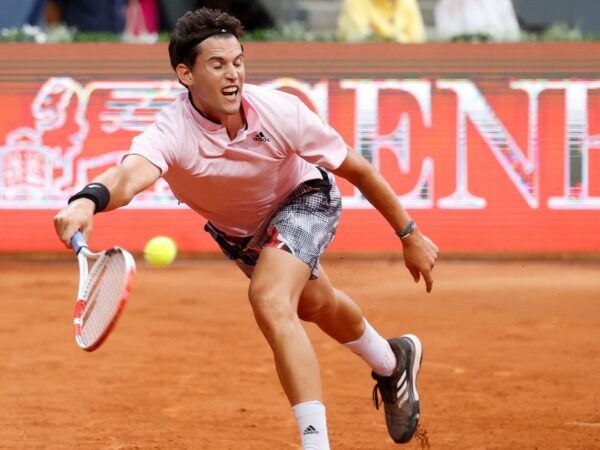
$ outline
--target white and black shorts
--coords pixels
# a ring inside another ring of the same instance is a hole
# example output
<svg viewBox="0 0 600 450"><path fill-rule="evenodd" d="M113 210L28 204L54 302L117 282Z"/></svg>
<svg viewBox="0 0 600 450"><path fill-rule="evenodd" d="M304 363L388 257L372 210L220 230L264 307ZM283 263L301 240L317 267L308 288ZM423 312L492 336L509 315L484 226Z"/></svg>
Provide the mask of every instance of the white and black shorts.
<svg viewBox="0 0 600 450"><path fill-rule="evenodd" d="M215 240L228 258L235 261L245 274L250 277L263 247L276 247L287 251L306 263L312 268L311 279L318 278L318 263L321 256L335 235L341 212L341 198L333 176L319 167L323 179L310 180L299 185L274 211L254 236L244 237L228 236L208 221L204 228Z"/></svg>

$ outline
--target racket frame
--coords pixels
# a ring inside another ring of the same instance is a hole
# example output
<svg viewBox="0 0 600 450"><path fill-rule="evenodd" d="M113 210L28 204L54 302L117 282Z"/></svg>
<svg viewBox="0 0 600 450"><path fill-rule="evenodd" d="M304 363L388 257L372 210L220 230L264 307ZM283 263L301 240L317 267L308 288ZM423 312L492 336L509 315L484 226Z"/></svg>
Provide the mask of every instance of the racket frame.
<svg viewBox="0 0 600 450"><path fill-rule="evenodd" d="M84 350L90 352L95 350L101 346L111 332L119 318L131 292L132 287L136 272L136 267L134 258L128 251L123 248L118 246L105 250L94 252L90 250L85 239L80 231L77 231L71 239L71 243L73 250L77 257L79 268L79 284L73 322L76 342L79 347ZM124 259L126 276L125 275L117 308L113 315L112 319L102 332L100 336L91 344L86 344L82 338L83 316L88 300L88 295L91 287L89 281L95 270L100 270L102 262L104 258L110 257L114 253L121 253ZM91 270L89 270L89 260L95 260Z"/></svg>

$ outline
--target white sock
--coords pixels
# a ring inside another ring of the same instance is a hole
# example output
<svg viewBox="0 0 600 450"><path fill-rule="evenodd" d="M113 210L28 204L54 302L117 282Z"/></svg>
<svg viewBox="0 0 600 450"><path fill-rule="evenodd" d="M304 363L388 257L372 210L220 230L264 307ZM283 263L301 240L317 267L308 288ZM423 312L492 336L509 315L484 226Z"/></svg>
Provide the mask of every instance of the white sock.
<svg viewBox="0 0 600 450"><path fill-rule="evenodd" d="M383 376L390 376L393 372L397 364L397 359L388 342L380 335L375 330L365 318L365 332L359 339L343 344L363 359L373 370L376 373Z"/></svg>
<svg viewBox="0 0 600 450"><path fill-rule="evenodd" d="M292 407L301 435L302 450L330 450L326 420L326 410L324 405L318 401L308 401L296 405Z"/></svg>

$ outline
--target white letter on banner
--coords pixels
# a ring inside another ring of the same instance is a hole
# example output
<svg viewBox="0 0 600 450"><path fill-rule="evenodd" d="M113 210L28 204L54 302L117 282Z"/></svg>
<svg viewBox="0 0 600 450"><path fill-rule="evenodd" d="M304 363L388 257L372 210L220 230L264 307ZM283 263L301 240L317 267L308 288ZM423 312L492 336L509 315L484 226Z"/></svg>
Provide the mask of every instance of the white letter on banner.
<svg viewBox="0 0 600 450"><path fill-rule="evenodd" d="M297 90L310 99L314 108L319 115L325 122L329 122L328 95L328 81L320 81L312 86L308 83L300 81L294 78L282 77L273 80L269 82L261 83L261 85L272 89L288 88Z"/></svg>
<svg viewBox="0 0 600 450"><path fill-rule="evenodd" d="M467 117L473 123L510 179L517 188L530 207L537 208L539 204L538 172L539 166L537 155L537 126L533 130L531 125L537 123L531 116L537 117L537 94L529 97L529 125L528 153L526 157L498 118L474 83L468 80L441 80L436 83L439 88L453 90L457 95L457 142L456 155L457 186L455 192L450 196L440 199L437 203L440 208L451 209L484 209L487 201L483 198L475 196L468 191L467 132Z"/></svg>
<svg viewBox="0 0 600 450"><path fill-rule="evenodd" d="M556 209L600 209L600 197L589 197L589 178L590 174L589 161L589 149L600 149L600 136L589 136L588 104L588 91L594 89L600 89L600 81L557 81L548 83L548 87L552 89L565 89L566 93L566 138L564 156L564 197L551 197L548 201L549 208Z"/></svg>
<svg viewBox="0 0 600 450"><path fill-rule="evenodd" d="M355 98L356 111L355 118L356 141L353 147L371 162L378 170L380 166L380 149L385 148L390 149L396 157L400 171L407 174L410 170L410 118L408 113L402 113L398 126L391 134L382 136L378 134L379 124L379 91L383 89L395 89L410 93L417 101L423 114L423 121L426 127L431 127L431 85L430 81L414 80L387 80L379 81L364 79L362 80L342 80L340 84L343 89L354 89L356 93ZM433 160L429 158L424 158L417 184L408 194L399 197L406 208L433 208ZM370 203L363 198L359 191L355 187L353 197L343 197L344 205L353 208L371 208Z"/></svg>

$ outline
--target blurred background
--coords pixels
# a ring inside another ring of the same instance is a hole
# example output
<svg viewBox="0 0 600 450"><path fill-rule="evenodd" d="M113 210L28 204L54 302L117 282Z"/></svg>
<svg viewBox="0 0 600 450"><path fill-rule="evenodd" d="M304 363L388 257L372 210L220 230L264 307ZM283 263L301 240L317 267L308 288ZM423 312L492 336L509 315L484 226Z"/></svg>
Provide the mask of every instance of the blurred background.
<svg viewBox="0 0 600 450"><path fill-rule="evenodd" d="M329 0L202 0L1 0L2 12L0 19L3 40L36 40L40 42L73 40L75 31L82 33L104 33L118 35L124 40L145 43L153 42L172 29L176 21L185 11L205 6L228 11L240 18L250 33L249 39L322 40L358 40L342 28L361 27L366 15L372 14L396 23L398 29L398 17L405 27L423 26L424 34L418 41L457 39L471 40L506 39L594 39L600 34L600 3L596 0ZM401 40L389 33L382 33L378 26L370 26L370 32L361 35L366 39ZM39 30L23 29L26 24L40 28ZM515 20L521 33L515 36L514 27ZM496 35L494 30L502 28L505 32ZM96 36L88 39L100 39Z"/></svg>

